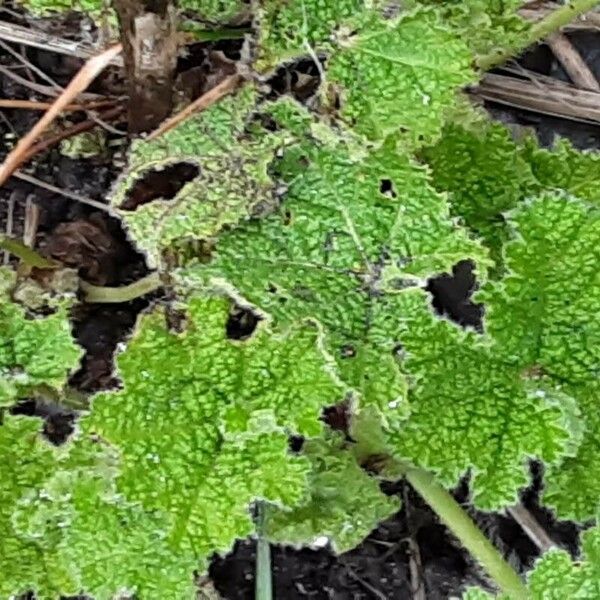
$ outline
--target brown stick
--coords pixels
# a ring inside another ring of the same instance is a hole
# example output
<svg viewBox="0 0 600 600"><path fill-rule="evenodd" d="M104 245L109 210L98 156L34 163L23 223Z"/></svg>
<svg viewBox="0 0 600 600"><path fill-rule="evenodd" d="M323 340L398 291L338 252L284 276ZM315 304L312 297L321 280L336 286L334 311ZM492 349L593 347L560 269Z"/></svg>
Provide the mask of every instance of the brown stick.
<svg viewBox="0 0 600 600"><path fill-rule="evenodd" d="M133 133L142 133L150 131L159 125L171 112L173 104L173 87L179 41L176 24L176 12L171 0L114 0L113 4L119 19L129 91L129 131Z"/></svg>
<svg viewBox="0 0 600 600"><path fill-rule="evenodd" d="M471 93L483 99L523 109L586 123L600 123L600 92L581 90L571 85L556 80L552 85L536 83L504 75L494 74L487 74L475 89Z"/></svg>
<svg viewBox="0 0 600 600"><path fill-rule="evenodd" d="M0 167L0 186L2 186L10 176L27 158L28 150L45 130L64 109L64 107L69 105L78 94L84 91L97 76L121 51L121 45L117 45L90 59L86 63L56 100L51 107L36 124L17 144L13 150L9 153L4 162Z"/></svg>
<svg viewBox="0 0 600 600"><path fill-rule="evenodd" d="M242 80L242 78L239 74L235 74L228 77L216 86L198 98L180 112L162 123L159 128L152 132L147 139L151 140L161 136L168 131L172 129L191 116L206 109L236 89Z"/></svg>
<svg viewBox="0 0 600 600"><path fill-rule="evenodd" d="M562 33L558 32L549 37L546 41L556 58L562 65L572 82L579 88L596 91L600 91L600 86L594 75L577 50L570 41L567 36Z"/></svg>
<svg viewBox="0 0 600 600"><path fill-rule="evenodd" d="M39 110L41 111L46 110L52 106L52 103L46 102L15 99L0 99L0 108L16 109ZM116 101L110 100L105 101L91 102L87 104L70 104L64 107L63 111L87 111L114 105Z"/></svg>

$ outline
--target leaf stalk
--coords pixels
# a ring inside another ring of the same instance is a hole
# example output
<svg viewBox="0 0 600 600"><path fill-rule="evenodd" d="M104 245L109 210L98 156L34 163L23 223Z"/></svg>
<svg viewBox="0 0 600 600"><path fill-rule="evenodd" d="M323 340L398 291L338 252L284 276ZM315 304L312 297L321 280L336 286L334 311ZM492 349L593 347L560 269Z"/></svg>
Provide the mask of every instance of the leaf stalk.
<svg viewBox="0 0 600 600"><path fill-rule="evenodd" d="M472 520L464 510L445 488L437 482L432 474L420 468L409 467L405 471L405 477L412 486L438 515L441 520L451 531L476 560L480 563L502 591L513 600L526 600L528 596L527 589L519 576Z"/></svg>
<svg viewBox="0 0 600 600"><path fill-rule="evenodd" d="M551 13L530 28L528 35L517 45L513 45L500 51L493 52L478 59L477 64L482 71L486 71L518 55L524 50L530 46L541 41L550 35L592 9L599 4L598 0L570 0L567 3Z"/></svg>

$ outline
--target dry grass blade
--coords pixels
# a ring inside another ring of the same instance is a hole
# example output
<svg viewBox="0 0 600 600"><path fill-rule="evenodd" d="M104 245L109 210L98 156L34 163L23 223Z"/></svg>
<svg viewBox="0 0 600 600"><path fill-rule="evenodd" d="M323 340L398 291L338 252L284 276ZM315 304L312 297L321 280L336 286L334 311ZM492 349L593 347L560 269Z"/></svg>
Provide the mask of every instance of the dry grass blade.
<svg viewBox="0 0 600 600"><path fill-rule="evenodd" d="M65 108L76 98L78 94L84 91L97 76L121 51L121 45L119 44L90 59L86 63L48 110L30 131L22 138L0 166L0 186L2 186L14 171L26 160L28 151L38 138Z"/></svg>
<svg viewBox="0 0 600 600"><path fill-rule="evenodd" d="M538 82L525 80L498 74L487 74L476 88L472 89L473 94L486 100L544 114L586 123L600 124L600 93L587 90L581 90L573 86L556 80L552 85L546 84L545 79L543 86Z"/></svg>
<svg viewBox="0 0 600 600"><path fill-rule="evenodd" d="M162 123L160 127L150 134L147 139L150 140L157 138L178 125L193 114L204 110L216 102L236 89L242 80L241 75L235 74L226 78L220 83L206 93L202 95L180 112Z"/></svg>

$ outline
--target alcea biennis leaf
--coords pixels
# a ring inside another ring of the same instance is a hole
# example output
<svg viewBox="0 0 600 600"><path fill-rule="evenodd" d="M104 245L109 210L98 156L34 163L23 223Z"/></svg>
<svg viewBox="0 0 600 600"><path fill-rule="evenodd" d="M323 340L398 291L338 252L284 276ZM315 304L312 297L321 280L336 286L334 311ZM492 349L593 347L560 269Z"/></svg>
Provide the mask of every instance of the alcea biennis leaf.
<svg viewBox="0 0 600 600"><path fill-rule="evenodd" d="M195 597L194 569L202 566L193 552L174 548L167 542L172 518L159 511L146 511L138 504L127 502L115 487L115 478L118 473L118 453L103 443L80 436L60 449L55 472L48 474L48 480L20 504L12 519L22 535L44 540L46 553L51 549L59 564L69 568L73 582L69 588L61 588L61 592L85 593L98 600L110 600L122 594L151 599L168 598L191 600Z"/></svg>
<svg viewBox="0 0 600 600"><path fill-rule="evenodd" d="M78 592L69 565L60 561L54 548L45 546L41 541L32 536L25 536L16 531L13 520L14 513L24 499L42 485L53 472L55 464L54 449L40 436L41 420L4 415L0 427L0 519L0 563L2 570L0 581L0 598L9 598L34 590L40 598L58 597L60 593Z"/></svg>
<svg viewBox="0 0 600 600"><path fill-rule="evenodd" d="M11 301L9 295L15 278L8 268L0 268L0 353L0 406L11 406L18 399L23 397L37 386L44 385L58 391L63 387L69 375L78 365L82 352L73 340L66 306L59 306L53 314L45 317L29 318L23 307Z"/></svg>
<svg viewBox="0 0 600 600"><path fill-rule="evenodd" d="M266 172L275 149L281 142L277 136L262 130L261 136L254 136L247 130L256 98L254 90L248 86L235 96L224 100L204 113L188 120L159 138L149 142L141 140L134 143L129 158L129 166L113 193L111 202L127 226L129 234L139 247L146 251L149 262L154 266L160 265L162 252L182 240L206 240L219 233L223 227L233 224L250 216L255 208L272 203L273 184ZM147 173L181 163L197 167L198 175L183 186L173 199L157 198L128 211L120 208L139 180Z"/></svg>
<svg viewBox="0 0 600 600"><path fill-rule="evenodd" d="M253 529L247 506L258 497L287 507L296 504L305 494L307 461L288 452L288 434L317 435L321 430L319 416L323 405L339 402L344 390L330 375L327 361L319 347L320 332L315 325L294 326L285 333L271 334L263 322L249 340L238 342L226 338L229 303L221 298L192 298L187 308L187 329L181 334L170 332L160 309L143 317L137 333L117 362L125 389L95 396L92 413L82 421L82 429L114 444L122 456L118 488L129 500L139 502L147 509L165 511L174 521L168 538L173 547L189 548L200 559L229 548L234 539L249 534Z"/></svg>
<svg viewBox="0 0 600 600"><path fill-rule="evenodd" d="M505 247L505 258L509 272L503 281L486 286L479 297L488 305L488 330L505 362L526 373L534 373L578 400L584 418L585 432L577 455L549 470L546 499L564 515L584 519L596 513L600 496L599 454L600 420L597 409L598 379L600 371L600 282L598 271L600 260L600 217L597 209L583 202L558 195L547 194L511 215L519 236Z"/></svg>
<svg viewBox="0 0 600 600"><path fill-rule="evenodd" d="M399 509L398 502L382 493L377 480L362 469L339 435L306 441L301 453L310 460L309 485L310 495L301 505L290 510L271 510L267 520L267 534L272 541L305 545L325 535L335 550L340 553L354 548L381 522Z"/></svg>
<svg viewBox="0 0 600 600"><path fill-rule="evenodd" d="M457 90L475 80L472 54L462 38L445 25L438 12L428 9L397 19L386 20L374 18L338 46L328 61L327 81L337 87L341 97L340 117L358 132L372 139L384 139L389 133L399 133L405 144L419 147L436 139L441 131L446 113L455 105Z"/></svg>
<svg viewBox="0 0 600 600"><path fill-rule="evenodd" d="M490 341L473 332L467 332L450 322L433 316L423 291L403 293L398 309L405 316L399 334L406 357L403 366L411 382L410 400L411 414L403 427L390 437L390 449L400 457L436 472L443 483L452 487L469 468L473 474L472 485L475 505L488 510L514 503L519 489L528 482L526 459L532 455L551 462L561 456L568 438L562 411L528 386L519 369L505 363Z"/></svg>
<svg viewBox="0 0 600 600"><path fill-rule="evenodd" d="M443 22L457 32L465 41L475 55L487 55L497 51L517 45L518 40L523 40L531 24L518 15L517 11L523 6L523 0L476 0L441 2L437 0L409 0L406 6L434 6L440 10Z"/></svg>
<svg viewBox="0 0 600 600"><path fill-rule="evenodd" d="M258 68L262 70L271 69L283 61L312 52L315 53L331 46L335 32L345 23L367 11L369 3L364 0L327 0L323 1L307 0L291 0L287 2L276 0L263 1L259 14L259 47Z"/></svg>
<svg viewBox="0 0 600 600"><path fill-rule="evenodd" d="M597 174L600 168L600 154L596 152L581 152L574 149L568 141L560 140L552 150L540 148L535 140L528 138L519 143L512 138L509 130L501 124L492 123L482 114L468 109L466 116L461 114L457 120L472 121L466 124L452 124L445 127L441 139L434 145L422 150L421 155L432 169L432 180L436 189L449 193L452 214L458 216L486 242L497 262L502 263L501 246L509 239L509 230L505 213L516 208L526 199L539 194L543 190L562 190L597 205L600 191Z"/></svg>
<svg viewBox="0 0 600 600"><path fill-rule="evenodd" d="M488 121L474 112L475 123L468 128L460 125L448 125L444 130L441 139L434 145L422 150L422 156L431 167L433 185L440 191L448 192L452 213L463 220L471 229L480 236L492 250L497 262L501 261L502 243L508 239L508 232L503 212L513 209L525 198L537 192L540 188L527 161L519 154L517 145L506 128Z"/></svg>
<svg viewBox="0 0 600 600"><path fill-rule="evenodd" d="M188 268L183 274L184 283L191 284L194 279L224 281L245 299L273 317L278 325L284 326L300 318L315 318L324 326L329 350L335 358L345 381L362 395L364 402L377 406L395 423L406 415L404 379L398 370L396 352L399 343L398 324L404 317L395 304L398 289L422 284L429 275L448 269L460 259L470 257L486 263L485 252L449 219L445 198L430 189L426 172L397 150L392 140L368 155L337 137L330 129L322 142L311 140L298 144L286 152L280 165L281 177L290 187L280 208L261 220L249 222L221 236L209 264Z"/></svg>

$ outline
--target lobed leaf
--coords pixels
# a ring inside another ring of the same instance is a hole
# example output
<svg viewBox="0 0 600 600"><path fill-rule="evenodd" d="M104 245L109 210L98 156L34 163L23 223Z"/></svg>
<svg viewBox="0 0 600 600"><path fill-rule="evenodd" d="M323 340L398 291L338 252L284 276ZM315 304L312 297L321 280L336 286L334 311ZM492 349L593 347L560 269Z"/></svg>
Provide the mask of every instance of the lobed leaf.
<svg viewBox="0 0 600 600"><path fill-rule="evenodd" d="M363 395L364 402L379 407L395 421L405 416L405 382L396 365L395 351L398 343L397 324L404 317L397 312L388 291L401 287L418 285L429 275L446 269L464 257L480 258L484 266L486 259L479 246L449 219L445 199L429 187L426 172L397 150L391 141L367 155L330 132L330 139L300 143L286 151L280 166L281 176L288 186L288 192L281 207L268 217L246 223L221 236L209 263L188 268L181 276L184 285L193 285L193 281L225 283L249 302L272 316L280 327L306 317L317 319L325 328L329 350L334 357L345 381Z"/></svg>
<svg viewBox="0 0 600 600"><path fill-rule="evenodd" d="M161 137L149 142L141 140L134 143L129 158L129 167L112 193L111 203L127 227L129 234L140 248L144 250L151 265L158 266L165 250L184 240L206 240L217 234L224 228L250 216L253 210L272 203L273 184L267 173L267 168L280 141L277 136L263 131L260 137L252 135L246 129L250 123L256 97L252 87L247 87L237 95L224 100L198 116L187 120ZM160 171L170 166L183 164L197 167L199 171L197 176L183 186L172 199L158 198L131 209L124 209L126 200L146 174Z"/></svg>
<svg viewBox="0 0 600 600"><path fill-rule="evenodd" d="M377 480L361 468L342 440L332 436L310 440L303 445L302 454L310 460L309 485L310 495L302 504L291 510L271 510L267 520L267 535L274 542L304 545L323 536L327 537L336 552L341 553L350 550L356 546L383 520L390 516L399 509L398 502L382 493Z"/></svg>
<svg viewBox="0 0 600 600"><path fill-rule="evenodd" d="M600 261L600 216L597 209L581 201L553 194L545 194L513 214L512 218L519 235L505 247L505 259L509 272L502 282L488 284L479 296L487 305L487 326L504 360L525 374L546 378L557 388L577 399L586 426L578 454L549 470L545 499L558 509L562 515L584 519L596 514L600 495L597 470L600 427L597 408L600 359L600 323L596 317L600 312L600 279L597 266Z"/></svg>
<svg viewBox="0 0 600 600"><path fill-rule="evenodd" d="M415 147L430 143L439 137L447 112L455 105L458 89L476 80L472 65L472 55L464 40L447 26L437 11L427 10L388 20L374 18L357 32L341 42L328 61L327 81L339 90L341 105L339 116L357 132L371 139L383 140L390 134L399 132L405 144Z"/></svg>
<svg viewBox="0 0 600 600"><path fill-rule="evenodd" d="M218 298L197 297L189 300L187 329L181 334L170 332L160 310L143 317L137 334L117 361L125 389L96 395L92 413L82 421L83 431L103 438L120 450L122 460L117 489L131 501L140 502L145 509L166 512L174 520L167 539L173 548L189 549L199 560L230 547L234 539L248 535L253 529L247 506L257 497L285 506L295 505L305 494L307 466L305 459L289 454L287 434L318 435L322 427L318 419L323 405L337 402L344 391L328 372L327 362L319 348L320 330L310 325L292 327L287 333L271 334L263 323L250 339L239 343L226 338L229 303Z"/></svg>
<svg viewBox="0 0 600 600"><path fill-rule="evenodd" d="M66 306L60 304L54 313L46 317L30 318L22 306L12 302L9 295L14 283L14 277L8 268L0 268L0 407L9 407L32 391L37 386L47 386L58 391L64 386L69 375L78 365L82 352L73 339Z"/></svg>

